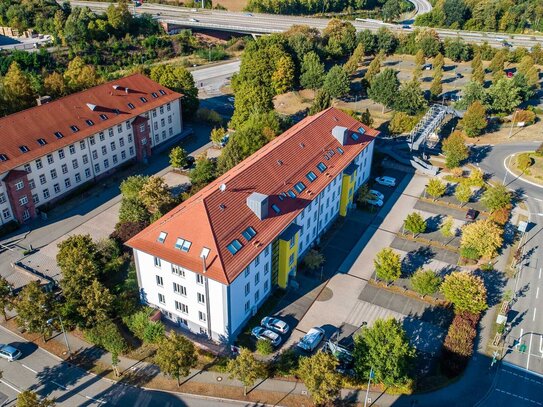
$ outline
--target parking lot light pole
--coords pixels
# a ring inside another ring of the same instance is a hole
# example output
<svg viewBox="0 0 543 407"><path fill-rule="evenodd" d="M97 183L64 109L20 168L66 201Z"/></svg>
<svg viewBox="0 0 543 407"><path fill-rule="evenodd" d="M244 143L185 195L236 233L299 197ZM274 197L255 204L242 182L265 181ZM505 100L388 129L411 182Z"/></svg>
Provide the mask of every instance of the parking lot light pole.
<svg viewBox="0 0 543 407"><path fill-rule="evenodd" d="M368 406L367 405L369 392L371 381L374 377L373 367L371 367L369 376L367 389L364 402L364 407Z"/></svg>
<svg viewBox="0 0 543 407"><path fill-rule="evenodd" d="M58 317L49 319L47 322L48 325L51 325L54 320L54 319L58 319L60 323L64 338L68 353L68 359L71 358L71 350L67 336L67 334L62 320L59 314L56 316Z"/></svg>

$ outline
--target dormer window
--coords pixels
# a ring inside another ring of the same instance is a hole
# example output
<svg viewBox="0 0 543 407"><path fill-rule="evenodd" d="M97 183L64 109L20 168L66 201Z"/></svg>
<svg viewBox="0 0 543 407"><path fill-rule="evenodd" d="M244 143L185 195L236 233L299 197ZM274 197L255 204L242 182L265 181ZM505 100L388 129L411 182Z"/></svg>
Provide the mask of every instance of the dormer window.
<svg viewBox="0 0 543 407"><path fill-rule="evenodd" d="M366 130L362 127L359 127L358 131L360 134L364 134Z"/></svg>
<svg viewBox="0 0 543 407"><path fill-rule="evenodd" d="M338 153L342 155L344 154L344 150L340 147L337 148Z"/></svg>
<svg viewBox="0 0 543 407"><path fill-rule="evenodd" d="M288 193L287 194L292 198L295 198L296 197L296 193L295 195L294 191L290 190L286 192Z"/></svg>
<svg viewBox="0 0 543 407"><path fill-rule="evenodd" d="M105 114L101 114L99 115L100 119L104 121L108 119L108 116Z"/></svg>
<svg viewBox="0 0 543 407"><path fill-rule="evenodd" d="M280 212L280 208L275 204L272 204L271 207L273 211L277 214L281 213Z"/></svg>
<svg viewBox="0 0 543 407"><path fill-rule="evenodd" d="M147 103L147 99L144 97L140 97L140 99L143 103Z"/></svg>
<svg viewBox="0 0 543 407"><path fill-rule="evenodd" d="M72 131L73 132L75 133L79 131L79 128L75 125L71 125L70 128Z"/></svg>
<svg viewBox="0 0 543 407"><path fill-rule="evenodd" d="M132 103L128 103L128 107L131 109L134 109L135 107Z"/></svg>
<svg viewBox="0 0 543 407"><path fill-rule="evenodd" d="M119 109L115 108L117 109L114 109L114 113L117 115L121 114L120 113Z"/></svg>
<svg viewBox="0 0 543 407"><path fill-rule="evenodd" d="M167 236L167 233L165 232L160 232L159 237L158 236L157 241L160 243L164 243L165 240Z"/></svg>
<svg viewBox="0 0 543 407"><path fill-rule="evenodd" d="M159 93L162 95L166 95L166 92L165 91L161 89L160 91L159 89Z"/></svg>
<svg viewBox="0 0 543 407"><path fill-rule="evenodd" d="M29 151L29 149L26 145L23 145L19 146L20 151L23 153L25 153Z"/></svg>
<svg viewBox="0 0 543 407"><path fill-rule="evenodd" d="M0 154L0 161L4 162L7 161L8 161L8 156L5 154Z"/></svg>
<svg viewBox="0 0 543 407"><path fill-rule="evenodd" d="M327 168L327 167L324 163L320 162L317 165L317 167L322 174Z"/></svg>
<svg viewBox="0 0 543 407"><path fill-rule="evenodd" d="M359 139L359 135L356 133L351 133L351 138L355 141L357 141Z"/></svg>
<svg viewBox="0 0 543 407"><path fill-rule="evenodd" d="M297 192L300 193L307 188L303 182L298 182L294 187Z"/></svg>
<svg viewBox="0 0 543 407"><path fill-rule="evenodd" d="M231 242L231 243L227 245L227 248L232 255L235 255L242 247L242 246L241 242L237 239L236 239Z"/></svg>
<svg viewBox="0 0 543 407"><path fill-rule="evenodd" d="M88 119L86 120L85 120L87 125L89 126L93 126L94 124L94 122L92 120Z"/></svg>
<svg viewBox="0 0 543 407"><path fill-rule="evenodd" d="M316 174L312 171L310 171L310 172L306 174L306 178L311 182L312 182L317 178Z"/></svg>
<svg viewBox="0 0 543 407"><path fill-rule="evenodd" d="M62 139L64 137L62 133L60 132L55 132L54 135L55 135L57 139Z"/></svg>
<svg viewBox="0 0 543 407"><path fill-rule="evenodd" d="M242 233L242 236L248 241L250 241L256 234L256 233L255 229L249 226L249 227L245 229Z"/></svg>
<svg viewBox="0 0 543 407"><path fill-rule="evenodd" d="M158 98L158 97L157 93L153 92L152 94L153 98Z"/></svg>

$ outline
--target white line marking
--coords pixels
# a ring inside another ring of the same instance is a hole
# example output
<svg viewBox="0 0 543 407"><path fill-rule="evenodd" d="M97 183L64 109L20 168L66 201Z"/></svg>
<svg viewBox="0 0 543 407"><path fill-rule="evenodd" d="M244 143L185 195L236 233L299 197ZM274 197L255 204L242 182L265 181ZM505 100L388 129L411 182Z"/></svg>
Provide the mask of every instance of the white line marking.
<svg viewBox="0 0 543 407"><path fill-rule="evenodd" d="M52 381L52 383L65 390L67 390L67 387L58 383L54 381Z"/></svg>
<svg viewBox="0 0 543 407"><path fill-rule="evenodd" d="M21 391L12 385L1 379L0 378L0 382L4 384L13 390L20 394L21 392Z"/></svg>
<svg viewBox="0 0 543 407"><path fill-rule="evenodd" d="M542 353L543 355L543 335L541 335L540 338L540 342L539 349L540 353Z"/></svg>
<svg viewBox="0 0 543 407"><path fill-rule="evenodd" d="M539 277L537 278L541 279L542 269L543 268L540 268L539 273Z"/></svg>
<svg viewBox="0 0 543 407"><path fill-rule="evenodd" d="M533 321L535 321L536 315L536 313L537 309L535 308L534 307Z"/></svg>
<svg viewBox="0 0 543 407"><path fill-rule="evenodd" d="M527 362L526 369L529 370L529 365L531 353L531 349L533 336L534 335L530 334L530 340L528 350Z"/></svg>
<svg viewBox="0 0 543 407"><path fill-rule="evenodd" d="M517 394L508 392L501 389L496 388L496 391L503 393L507 395L515 397L532 403L538 405L542 405L542 403L536 400L533 400L522 396Z"/></svg>
<svg viewBox="0 0 543 407"><path fill-rule="evenodd" d="M523 332L523 328L521 328L518 342L517 343L515 346L518 347L522 338Z"/></svg>
<svg viewBox="0 0 543 407"><path fill-rule="evenodd" d="M27 369L36 374L38 373L37 371L24 364L21 363L21 367L22 366Z"/></svg>
<svg viewBox="0 0 543 407"><path fill-rule="evenodd" d="M538 299L539 291L539 287L537 287L536 294L536 299Z"/></svg>

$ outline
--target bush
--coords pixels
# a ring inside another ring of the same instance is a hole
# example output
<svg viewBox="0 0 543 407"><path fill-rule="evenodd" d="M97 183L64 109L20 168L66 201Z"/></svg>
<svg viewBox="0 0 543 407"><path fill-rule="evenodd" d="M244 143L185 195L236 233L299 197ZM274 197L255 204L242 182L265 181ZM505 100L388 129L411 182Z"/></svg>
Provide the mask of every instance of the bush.
<svg viewBox="0 0 543 407"><path fill-rule="evenodd" d="M147 222L120 222L115 225L115 231L110 234L110 238L115 240L121 243L124 243L133 237L148 226Z"/></svg>
<svg viewBox="0 0 543 407"><path fill-rule="evenodd" d="M256 348L258 352L262 355L268 355L272 353L273 353L273 347L270 341L265 339L259 339L256 344Z"/></svg>
<svg viewBox="0 0 543 407"><path fill-rule="evenodd" d="M533 111L527 110L517 110L516 116L515 117L515 121L516 123L523 122L527 125L530 125L534 123L536 119L536 115Z"/></svg>
<svg viewBox="0 0 543 407"><path fill-rule="evenodd" d="M478 252L477 249L470 247L462 247L460 251L460 254L463 258L471 260L477 260L481 257Z"/></svg>
<svg viewBox="0 0 543 407"><path fill-rule="evenodd" d="M92 343L110 352L119 353L126 351L128 347L124 339L121 335L117 326L111 321L105 321L84 332L85 338Z"/></svg>
<svg viewBox="0 0 543 407"><path fill-rule="evenodd" d="M163 323L159 321L155 322L150 320L144 330L143 337L143 341L146 343L156 344L160 342L164 338L165 334L165 328Z"/></svg>
<svg viewBox="0 0 543 407"><path fill-rule="evenodd" d="M479 315L465 312L456 314L450 326L446 337L443 346L441 358L441 368L444 374L450 377L454 377L461 373L465 368L473 352L474 340L476 336L476 327L479 319Z"/></svg>
<svg viewBox="0 0 543 407"><path fill-rule="evenodd" d="M389 123L388 128L391 134L401 134L410 132L414 128L417 123L419 118L416 116L411 116L403 112L395 112L392 118Z"/></svg>
<svg viewBox="0 0 543 407"><path fill-rule="evenodd" d="M10 221L1 226L0 227L0 236L2 236L6 235L15 231L19 228L19 223L13 220L11 221Z"/></svg>
<svg viewBox="0 0 543 407"><path fill-rule="evenodd" d="M494 211L490 214L489 219L498 224L502 226L506 224L509 219L510 215L511 205L506 206L508 207L501 208Z"/></svg>
<svg viewBox="0 0 543 407"><path fill-rule="evenodd" d="M517 166L521 171L525 172L528 168L532 166L534 162L529 153L522 153L517 157L516 162Z"/></svg>
<svg viewBox="0 0 543 407"><path fill-rule="evenodd" d="M198 120L207 122L213 125L220 126L222 125L223 121L223 119L221 115L217 112L213 110L205 108L199 108L196 113L196 117Z"/></svg>
<svg viewBox="0 0 543 407"><path fill-rule="evenodd" d="M155 322L148 319L153 311L152 309L146 309L124 318L123 321L134 335L139 339L146 343L158 343L164 336L165 327L160 321Z"/></svg>

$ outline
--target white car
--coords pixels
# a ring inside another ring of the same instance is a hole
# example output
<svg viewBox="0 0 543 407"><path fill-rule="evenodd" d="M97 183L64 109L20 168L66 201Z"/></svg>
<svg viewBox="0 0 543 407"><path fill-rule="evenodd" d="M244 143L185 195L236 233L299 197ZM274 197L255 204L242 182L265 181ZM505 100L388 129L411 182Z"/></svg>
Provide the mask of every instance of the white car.
<svg viewBox="0 0 543 407"><path fill-rule="evenodd" d="M318 346L323 339L325 335L324 329L314 327L310 329L304 337L298 342L297 346L302 349L306 351L311 352Z"/></svg>
<svg viewBox="0 0 543 407"><path fill-rule="evenodd" d="M396 185L396 179L392 177L386 176L381 176L383 177L379 177L375 178L375 181L379 184L384 186L388 186L392 187Z"/></svg>
<svg viewBox="0 0 543 407"><path fill-rule="evenodd" d="M375 197L379 200L384 201L384 194L376 190L370 188L369 193Z"/></svg>
<svg viewBox="0 0 543 407"><path fill-rule="evenodd" d="M262 326L282 334L285 334L289 332L289 327L287 323L279 319L271 317L264 317L261 321Z"/></svg>
<svg viewBox="0 0 543 407"><path fill-rule="evenodd" d="M373 199L369 198L371 199L367 199L366 202L367 203L374 206L382 207L383 205L383 201L377 198Z"/></svg>
<svg viewBox="0 0 543 407"><path fill-rule="evenodd" d="M6 359L10 362L11 362L18 359L22 356L22 352L14 347L6 344L7 345L0 345L0 357Z"/></svg>
<svg viewBox="0 0 543 407"><path fill-rule="evenodd" d="M257 339L261 339L270 341L273 346L277 346L281 343L282 339L280 335L277 333L263 327L259 326L252 329L251 334Z"/></svg>

